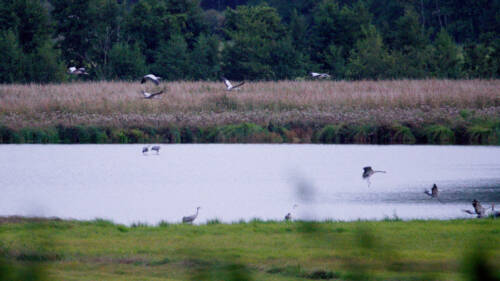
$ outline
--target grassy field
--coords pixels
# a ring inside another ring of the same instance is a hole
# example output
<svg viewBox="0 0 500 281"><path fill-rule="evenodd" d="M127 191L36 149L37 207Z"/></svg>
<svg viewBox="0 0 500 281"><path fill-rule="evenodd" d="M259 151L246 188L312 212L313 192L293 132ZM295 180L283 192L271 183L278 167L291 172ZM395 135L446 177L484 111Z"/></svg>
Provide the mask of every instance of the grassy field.
<svg viewBox="0 0 500 281"><path fill-rule="evenodd" d="M320 279L343 280L500 280L500 220L480 219L441 221L407 221L391 220L379 221L306 223L302 222L269 222L255 221L230 224L219 224L216 220L204 225L161 224L157 226L136 225L128 227L101 220L87 222L73 221L39 220L35 221L3 218L0 227L0 245L1 249L0 280L20 280L28 276L37 276L46 280L307 280Z"/></svg>
<svg viewBox="0 0 500 281"><path fill-rule="evenodd" d="M255 82L246 83L239 91L226 92L223 83L213 82L172 82L159 85L167 92L154 101L141 98L140 89L154 90L155 86L126 82L94 82L51 85L0 85L0 127L12 130L20 136L16 138L0 137L2 142L38 142L31 135L20 131L39 129L49 136L55 128L98 128L107 135L102 142L125 142L121 134L131 136L126 140L173 142L281 142L390 143L470 143L500 144L500 80L399 80L395 81L301 81ZM218 132L239 124L249 124L259 129L245 131L239 140L230 133ZM327 126L331 126L339 137L320 136ZM190 130L183 138L183 130ZM59 137L59 142L64 142L64 138Z"/></svg>

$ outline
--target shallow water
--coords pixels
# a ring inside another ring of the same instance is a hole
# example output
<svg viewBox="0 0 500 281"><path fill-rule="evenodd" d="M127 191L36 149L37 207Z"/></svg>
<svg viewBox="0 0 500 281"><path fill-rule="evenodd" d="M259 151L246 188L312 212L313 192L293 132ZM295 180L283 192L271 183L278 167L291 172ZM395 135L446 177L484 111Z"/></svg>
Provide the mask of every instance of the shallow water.
<svg viewBox="0 0 500 281"><path fill-rule="evenodd" d="M256 218L281 220L294 204L300 205L292 212L295 219L336 220L381 219L396 216L403 219L441 219L469 217L462 209L472 209L470 202L475 198L486 204L496 203L500 206L500 147L488 146L426 146L322 145L243 145L213 144L209 145L162 145L160 154L150 153L146 156L141 153L143 145L0 145L0 215L51 216L80 219L106 218L118 223L146 222L154 225L162 220L178 223L183 216L193 214L197 206L202 206L197 222L202 223L215 218L225 222ZM371 166L376 170L386 170L386 174L376 174L371 177L371 184L361 178L363 166ZM439 186L441 203L422 193L434 183Z"/></svg>

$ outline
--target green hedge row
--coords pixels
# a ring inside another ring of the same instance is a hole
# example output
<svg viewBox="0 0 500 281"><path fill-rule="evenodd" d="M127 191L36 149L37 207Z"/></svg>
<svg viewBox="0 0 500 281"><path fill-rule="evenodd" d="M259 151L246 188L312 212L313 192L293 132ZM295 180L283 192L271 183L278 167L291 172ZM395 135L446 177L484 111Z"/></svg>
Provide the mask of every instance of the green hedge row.
<svg viewBox="0 0 500 281"><path fill-rule="evenodd" d="M407 126L402 124L380 125L337 124L307 127L295 124L290 124L282 126L270 123L266 126L249 123L204 128L171 126L159 128L146 127L136 128L116 128L85 126L76 126L66 127L62 126L43 128L29 128L15 129L0 125L0 143L61 143L65 144L76 143L149 143L153 142L162 143L300 143L351 144L355 143L364 144L477 144L500 145L500 120L494 121L482 120L467 124L450 126L440 125Z"/></svg>

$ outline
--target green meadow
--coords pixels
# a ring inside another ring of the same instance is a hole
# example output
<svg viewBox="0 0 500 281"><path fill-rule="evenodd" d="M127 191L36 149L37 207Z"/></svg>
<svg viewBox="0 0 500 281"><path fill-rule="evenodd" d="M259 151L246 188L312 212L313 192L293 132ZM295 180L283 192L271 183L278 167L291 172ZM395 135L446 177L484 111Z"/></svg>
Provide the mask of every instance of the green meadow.
<svg viewBox="0 0 500 281"><path fill-rule="evenodd" d="M500 221L491 218L441 221L402 221L397 219L387 219L382 221L326 222L300 222L254 221L223 224L216 219L201 225L188 225L163 223L153 226L137 223L130 226L119 225L105 220L83 221L70 221L43 219L36 220L4 218L0 227L0 247L1 251L0 280L317 280L321 279L334 280L500 280Z"/></svg>

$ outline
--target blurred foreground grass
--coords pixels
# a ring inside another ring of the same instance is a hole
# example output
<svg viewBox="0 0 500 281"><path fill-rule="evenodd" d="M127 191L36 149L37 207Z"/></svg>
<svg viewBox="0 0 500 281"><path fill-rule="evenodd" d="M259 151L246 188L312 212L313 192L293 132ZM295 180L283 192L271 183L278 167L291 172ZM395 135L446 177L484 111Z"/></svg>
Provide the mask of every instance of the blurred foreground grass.
<svg viewBox="0 0 500 281"><path fill-rule="evenodd" d="M500 280L500 220L482 219L439 221L401 221L397 220L344 222L266 222L257 220L230 224L220 224L217 220L205 225L186 225L162 223L158 226L136 225L132 227L114 224L106 220L83 221L39 220L19 219L15 221L4 219L0 226L0 280L310 280L319 279L342 280Z"/></svg>

